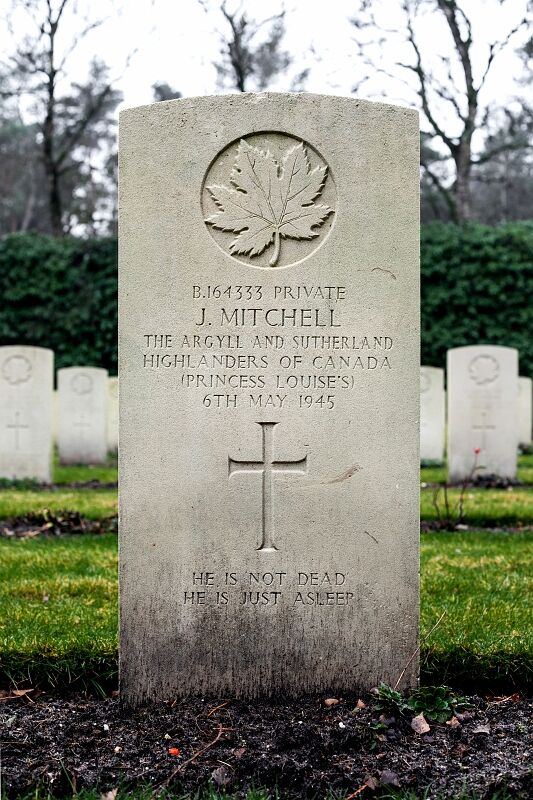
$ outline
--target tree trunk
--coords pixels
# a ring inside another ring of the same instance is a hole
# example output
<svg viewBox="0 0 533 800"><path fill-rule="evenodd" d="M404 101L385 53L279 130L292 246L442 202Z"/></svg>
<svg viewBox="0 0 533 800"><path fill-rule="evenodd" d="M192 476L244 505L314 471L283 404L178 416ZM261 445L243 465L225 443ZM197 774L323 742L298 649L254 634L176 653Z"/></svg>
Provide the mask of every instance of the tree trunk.
<svg viewBox="0 0 533 800"><path fill-rule="evenodd" d="M32 222L36 199L35 180L33 165L30 166L30 186L27 198L26 199L24 214L21 223L20 230L25 232L29 230Z"/></svg>
<svg viewBox="0 0 533 800"><path fill-rule="evenodd" d="M46 114L42 129L43 139L43 157L48 186L49 211L51 227L51 231L54 236L63 236L61 197L59 187L59 168L55 158L55 113L56 109L55 86L56 77L55 58L55 36L57 31L58 19L53 20L49 14L48 22L50 27L49 34L47 88L47 95Z"/></svg>
<svg viewBox="0 0 533 800"><path fill-rule="evenodd" d="M471 193L470 181L471 177L471 152L470 141L461 141L455 161L456 165L456 180L454 190L457 219L459 223L467 222L472 220Z"/></svg>
<svg viewBox="0 0 533 800"><path fill-rule="evenodd" d="M48 177L49 177L49 197L50 215L52 232L54 236L62 236L64 232L62 221L62 206L60 193L58 176L54 167L52 170Z"/></svg>

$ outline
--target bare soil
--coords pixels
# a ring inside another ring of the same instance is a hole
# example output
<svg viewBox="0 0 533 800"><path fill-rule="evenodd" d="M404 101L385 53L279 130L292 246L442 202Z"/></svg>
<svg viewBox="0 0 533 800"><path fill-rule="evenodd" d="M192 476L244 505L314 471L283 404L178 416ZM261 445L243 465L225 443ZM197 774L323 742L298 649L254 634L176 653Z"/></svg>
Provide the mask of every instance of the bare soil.
<svg viewBox="0 0 533 800"><path fill-rule="evenodd" d="M100 534L118 530L118 520L116 516L99 520L91 520L85 517L78 512L66 510L52 513L49 509L37 512L30 512L24 515L0 520L0 538L28 538L88 534Z"/></svg>
<svg viewBox="0 0 533 800"><path fill-rule="evenodd" d="M533 703L518 697L485 699L471 697L472 709L454 717L451 724L430 723L430 731L420 735L411 728L412 717L388 715L377 708L374 696L353 694L338 698L309 696L298 699L245 702L226 698L216 701L197 698L121 712L117 698L97 699L83 696L59 697L31 693L0 698L0 721L4 792L9 799L41 786L59 796L89 787L106 792L119 786L131 788L148 784L180 793L194 792L209 785L243 796L251 786L279 792L279 798L323 798L334 792L340 797L373 797L392 788L410 790L418 797L455 797L466 791L488 799L505 786L509 797L526 798L533 796L532 746Z"/></svg>

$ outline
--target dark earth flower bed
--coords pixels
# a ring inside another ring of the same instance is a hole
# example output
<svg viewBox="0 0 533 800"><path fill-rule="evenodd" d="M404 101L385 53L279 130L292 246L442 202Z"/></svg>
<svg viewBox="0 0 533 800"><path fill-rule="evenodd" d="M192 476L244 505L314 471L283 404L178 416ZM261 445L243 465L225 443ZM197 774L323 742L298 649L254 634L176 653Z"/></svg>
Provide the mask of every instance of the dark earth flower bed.
<svg viewBox="0 0 533 800"><path fill-rule="evenodd" d="M295 700L251 701L192 699L121 713L117 699L95 699L80 695L65 697L29 694L2 697L0 705L4 792L10 799L39 788L59 796L96 788L102 793L144 786L188 796L207 786L245 798L248 789L260 787L281 798L370 797L391 790L410 790L412 797L492 797L501 789L507 797L531 798L533 791L531 740L533 706L517 695L501 698L471 697L445 721L421 724L416 714L384 707L375 696L354 694L331 698L308 696Z"/></svg>

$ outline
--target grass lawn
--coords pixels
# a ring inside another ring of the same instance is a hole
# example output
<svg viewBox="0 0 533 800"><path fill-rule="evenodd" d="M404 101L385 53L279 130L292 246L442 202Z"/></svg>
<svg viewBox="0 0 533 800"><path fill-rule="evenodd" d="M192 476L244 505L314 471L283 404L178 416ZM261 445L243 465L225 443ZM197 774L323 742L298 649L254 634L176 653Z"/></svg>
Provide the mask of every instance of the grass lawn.
<svg viewBox="0 0 533 800"><path fill-rule="evenodd" d="M491 689L533 686L533 649L530 599L533 595L533 532L507 533L484 532L475 528L506 526L533 526L533 455L521 456L519 476L526 485L508 490L468 489L465 495L465 517L471 531L422 534L422 673L425 683L443 683ZM86 535L53 539L0 540L0 684L8 681L55 684L84 683L110 686L116 681L117 621L117 542L114 533L101 536ZM117 514L117 493L115 489L74 489L67 486L53 490L0 488L0 520L46 509L53 511L73 510L95 521ZM55 467L54 483L85 482L97 478L104 483L116 481L116 465L112 460L104 467ZM421 492L421 515L424 520L437 520L432 488L426 487ZM442 468L424 468L421 476L422 482L437 482L445 477ZM446 615L426 643L424 637L445 610ZM460 490L450 490L450 503L456 503Z"/></svg>
<svg viewBox="0 0 533 800"><path fill-rule="evenodd" d="M0 683L5 683L5 677L17 681L45 677L48 683L64 683L86 672L86 681L104 679L108 673L116 674L117 628L117 538L113 533L100 536L88 535L55 539L0 540Z"/></svg>
<svg viewBox="0 0 533 800"><path fill-rule="evenodd" d="M464 512L465 522L472 527L486 527L509 526L515 527L528 526L533 526L533 488L517 488L510 489L467 489L464 495ZM438 519L438 514L434 504L434 488L421 489L421 520L428 521ZM451 489L447 492L451 509L457 507L460 489ZM437 500L442 517L446 517L444 510L444 494L441 489ZM454 519L459 519L455 514Z"/></svg>
<svg viewBox="0 0 533 800"><path fill-rule="evenodd" d="M86 535L61 539L0 540L0 682L64 684L75 680L110 686L116 678L117 620L117 541L113 534L100 536ZM533 595L533 533L510 534L477 531L464 533L435 533L422 535L422 638L445 610L447 614L423 647L423 678L426 683L447 683L494 690L531 687L533 683L533 636L529 598Z"/></svg>
<svg viewBox="0 0 533 800"><path fill-rule="evenodd" d="M519 458L519 476L525 486L509 489L468 489L465 495L466 522L472 527L533 526L533 455L526 455ZM66 485L65 488L52 491L27 488L0 488L0 519L21 515L31 511L47 509L57 512L63 510L76 511L93 520L109 517L117 514L117 493L115 489L74 489ZM58 485L95 480L105 483L114 483L117 479L116 457L110 457L108 464L100 467L84 466L60 466L56 458L54 466L54 483ZM436 520L438 515L433 503L434 488L424 487L424 483L437 483L445 481L445 467L421 469L421 518L427 521ZM450 489L449 494L451 506L457 504L460 489ZM442 508L443 498L441 491L439 500Z"/></svg>
<svg viewBox="0 0 533 800"><path fill-rule="evenodd" d="M76 511L90 519L96 520L116 515L118 506L117 491L113 489L75 489L65 488L64 490L42 491L11 489L0 489L0 520L46 509L57 512L63 510Z"/></svg>
<svg viewBox="0 0 533 800"><path fill-rule="evenodd" d="M520 688L533 687L533 626L531 622L531 599L533 595L533 533L493 533L480 531L470 532L441 532L422 535L421 556L421 636L431 629L445 610L445 615L424 647L423 674L427 681L438 675L438 682L457 684L481 683L497 692L500 681L510 689L514 680Z"/></svg>
<svg viewBox="0 0 533 800"><path fill-rule="evenodd" d="M60 465L57 452L56 450L54 454L53 473L53 483L58 484L81 483L91 481L98 481L104 483L116 483L118 478L117 461L117 454L109 454L106 464L102 465Z"/></svg>
<svg viewBox="0 0 533 800"><path fill-rule="evenodd" d="M520 481L525 484L533 485L533 453L530 454L520 455L518 459L518 469L517 476ZM447 476L446 466L430 467L422 467L421 472L421 483L445 483Z"/></svg>

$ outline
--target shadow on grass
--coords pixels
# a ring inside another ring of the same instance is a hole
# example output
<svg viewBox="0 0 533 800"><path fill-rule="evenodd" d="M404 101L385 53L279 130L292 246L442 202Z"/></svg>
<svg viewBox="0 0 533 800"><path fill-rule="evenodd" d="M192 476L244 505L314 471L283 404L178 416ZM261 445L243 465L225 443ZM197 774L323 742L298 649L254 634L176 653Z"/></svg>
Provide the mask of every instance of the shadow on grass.
<svg viewBox="0 0 533 800"><path fill-rule="evenodd" d="M421 654L421 684L428 686L448 685L469 694L481 694L504 695L516 692L526 696L533 694L533 657L527 653L512 653L500 652L484 655L461 648L444 652L437 652L429 648L423 648ZM82 691L102 696L108 696L118 688L118 667L116 653L94 656L74 652L59 657L12 652L2 658L0 665L0 687L5 689L29 687L61 693L73 691Z"/></svg>

